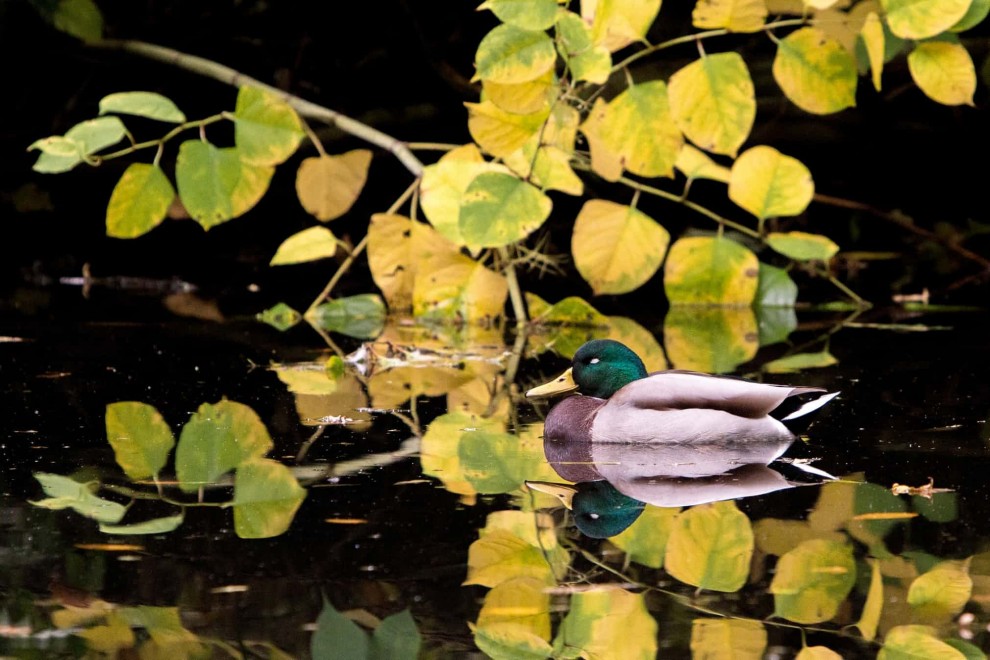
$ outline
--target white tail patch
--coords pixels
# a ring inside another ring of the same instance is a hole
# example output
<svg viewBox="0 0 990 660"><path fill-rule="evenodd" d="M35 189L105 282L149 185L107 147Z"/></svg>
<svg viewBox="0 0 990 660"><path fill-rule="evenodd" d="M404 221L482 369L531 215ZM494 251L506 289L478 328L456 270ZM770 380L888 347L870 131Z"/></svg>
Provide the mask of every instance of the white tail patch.
<svg viewBox="0 0 990 660"><path fill-rule="evenodd" d="M818 398L803 404L793 412L782 418L784 422L798 418L818 410L840 394L840 392L834 392L825 394Z"/></svg>

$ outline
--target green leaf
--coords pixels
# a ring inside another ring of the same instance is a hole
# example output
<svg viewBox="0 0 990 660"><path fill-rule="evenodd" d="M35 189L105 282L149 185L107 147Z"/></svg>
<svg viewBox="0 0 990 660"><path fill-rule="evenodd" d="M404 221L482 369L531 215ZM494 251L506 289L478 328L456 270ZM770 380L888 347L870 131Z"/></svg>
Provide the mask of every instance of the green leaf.
<svg viewBox="0 0 990 660"><path fill-rule="evenodd" d="M56 155L52 153L42 153L32 168L36 171L46 173L59 173L69 171L82 161L83 157L88 156L117 143L126 136L126 128L118 117L100 117L77 124L66 132L64 138L76 144L79 151L72 155ZM59 140L56 150L65 151L69 147ZM32 147L41 148L37 141ZM54 142L45 146L53 146Z"/></svg>
<svg viewBox="0 0 990 660"><path fill-rule="evenodd" d="M959 639L949 639L944 642L949 646L963 654L966 660L986 660L987 656L980 648L969 642Z"/></svg>
<svg viewBox="0 0 990 660"><path fill-rule="evenodd" d="M234 484L234 497L233 501L235 530L239 538L268 538L280 535L287 530L307 493L300 485L289 468L279 462L269 459L255 458L238 464Z"/></svg>
<svg viewBox="0 0 990 660"><path fill-rule="evenodd" d="M625 293L635 290L655 274L663 260L670 239L668 231L651 218L635 208L593 198L585 203L578 215L573 228L571 248L578 271L591 286L596 295Z"/></svg>
<svg viewBox="0 0 990 660"><path fill-rule="evenodd" d="M120 525L100 524L100 530L102 533L115 535L140 535L161 534L171 532L180 526L184 519L184 514L181 513L173 516L164 517L126 525Z"/></svg>
<svg viewBox="0 0 990 660"><path fill-rule="evenodd" d="M266 428L254 410L243 404L227 400L223 400L216 404L202 404L182 430L175 458L177 475L181 488L187 492L196 491L201 485L211 483L225 473L254 458L263 456L272 448L273 444Z"/></svg>
<svg viewBox="0 0 990 660"><path fill-rule="evenodd" d="M744 33L755 32L762 29L768 13L765 0L708 0L704 2L697 2L692 15L692 21L694 26L701 29L713 29L724 28L731 31Z"/></svg>
<svg viewBox="0 0 990 660"><path fill-rule="evenodd" d="M759 346L763 347L787 340L788 336L797 328L798 323L794 307L778 307L755 305L754 309L758 326Z"/></svg>
<svg viewBox="0 0 990 660"><path fill-rule="evenodd" d="M287 330L293 327L302 320L302 315L292 307L283 302L280 302L270 308L257 314L256 318L261 321L281 331Z"/></svg>
<svg viewBox="0 0 990 660"><path fill-rule="evenodd" d="M597 84L605 84L611 72L612 60L608 48L602 45L595 45L591 29L577 14L566 10L561 12L557 27L557 33L560 39L558 46L561 55L566 61L572 77L576 81L585 81Z"/></svg>
<svg viewBox="0 0 990 660"><path fill-rule="evenodd" d="M808 27L797 30L778 42L778 49L772 69L775 80L788 98L803 110L816 114L830 114L856 105L855 93L858 80L855 59L839 42L829 37L818 28Z"/></svg>
<svg viewBox="0 0 990 660"><path fill-rule="evenodd" d="M492 172L479 174L470 184L465 191L459 217L459 230L467 245L472 249L504 246L523 239L543 224L550 213L552 204L549 198L532 185L512 175Z"/></svg>
<svg viewBox="0 0 990 660"><path fill-rule="evenodd" d="M910 72L916 84L929 98L945 105L974 105L974 97L977 81L976 71L969 53L962 44L939 41L931 41L917 44L907 58Z"/></svg>
<svg viewBox="0 0 990 660"><path fill-rule="evenodd" d="M99 114L103 115L112 113L134 115L170 123L182 123L186 121L186 117L170 99L158 93L141 91L115 93L104 97L99 103Z"/></svg>
<svg viewBox="0 0 990 660"><path fill-rule="evenodd" d="M829 261L839 250L839 246L825 236L796 231L784 233L772 232L766 236L766 243L778 253L798 261L808 261L812 260Z"/></svg>
<svg viewBox="0 0 990 660"><path fill-rule="evenodd" d="M58 3L51 17L52 23L56 29L87 42L97 42L102 39L104 23L102 15L98 7L93 0L58 0Z"/></svg>
<svg viewBox="0 0 990 660"><path fill-rule="evenodd" d="M368 658L388 658L398 660L414 660L418 658L422 640L420 633L409 610L406 609L385 618L375 630L372 636Z"/></svg>
<svg viewBox="0 0 990 660"><path fill-rule="evenodd" d="M671 114L666 85L660 80L632 85L609 103L596 103L581 129L588 138L592 150L593 170L600 172L594 161L602 159L618 161L625 170L644 177L673 176L674 166L683 143L683 137Z"/></svg>
<svg viewBox="0 0 990 660"><path fill-rule="evenodd" d="M956 24L952 26L951 31L956 33L965 31L977 26L990 14L990 0L973 0L969 7L966 14Z"/></svg>
<svg viewBox="0 0 990 660"><path fill-rule="evenodd" d="M656 569L661 569L668 539L680 509L654 506L648 504L633 524L621 533L610 538L610 542L627 553L629 560Z"/></svg>
<svg viewBox="0 0 990 660"><path fill-rule="evenodd" d="M338 241L331 231L325 227L315 226L296 233L283 241L270 261L270 265L287 265L303 263L331 257L336 253Z"/></svg>
<svg viewBox="0 0 990 660"><path fill-rule="evenodd" d="M683 238L672 244L667 257L664 275L664 288L671 305L696 304L749 305L753 301L757 291L759 268L758 259L748 248L726 238L700 236Z"/></svg>
<svg viewBox="0 0 990 660"><path fill-rule="evenodd" d="M726 592L737 592L744 584L749 574L750 562L754 546L754 537L749 519L730 501L695 506L680 513L668 538L664 567L674 578L698 588Z"/></svg>
<svg viewBox="0 0 990 660"><path fill-rule="evenodd" d="M368 660L370 646L368 636L352 621L336 610L329 601L324 598L323 608L316 622L317 627L311 639L310 652L313 659L353 660Z"/></svg>
<svg viewBox="0 0 990 660"><path fill-rule="evenodd" d="M253 165L272 166L282 163L294 153L304 135L300 119L293 108L273 93L256 87L244 86L240 88L234 113L235 129L235 141L242 160Z"/></svg>
<svg viewBox="0 0 990 660"><path fill-rule="evenodd" d="M881 0L889 28L896 35L905 39L923 39L934 36L951 28L964 18L973 0Z"/></svg>
<svg viewBox="0 0 990 660"><path fill-rule="evenodd" d="M722 619L701 618L693 620L692 625L690 646L693 658L731 658L735 660L758 660L763 659L767 644L767 634L763 624L757 621L738 619Z"/></svg>
<svg viewBox="0 0 990 660"><path fill-rule="evenodd" d="M474 79L506 84L527 82L535 79L552 69L556 60L556 54L553 42L545 32L528 30L504 23L496 27L483 38L478 47L475 64L477 73Z"/></svg>
<svg viewBox="0 0 990 660"><path fill-rule="evenodd" d="M165 466L169 454L175 445L174 437L167 423L153 406L139 402L116 402L107 406L105 418L108 441L114 450L115 459L130 479L135 480L147 478L156 475Z"/></svg>
<svg viewBox="0 0 990 660"><path fill-rule="evenodd" d="M487 0L479 6L478 10L489 9L503 22L527 30L539 31L548 29L555 23L557 15L557 0Z"/></svg>
<svg viewBox="0 0 990 660"><path fill-rule="evenodd" d="M39 150L43 153L56 157L63 158L82 157L81 145L75 141L62 136L51 136L37 140L28 147L27 151Z"/></svg>
<svg viewBox="0 0 990 660"><path fill-rule="evenodd" d="M112 192L106 213L106 232L108 236L119 238L133 238L144 234L158 226L166 217L168 209L177 194L163 171L156 165L140 163L132 163L126 170Z"/></svg>
<svg viewBox="0 0 990 660"><path fill-rule="evenodd" d="M305 158L300 164L296 178L296 192L301 204L307 212L315 216L319 221L324 222L338 218L348 212L359 196L365 186L373 153L365 149L355 149L340 155Z"/></svg>
<svg viewBox="0 0 990 660"><path fill-rule="evenodd" d="M807 369L828 367L837 364L839 361L826 350L814 353L799 353L771 361L764 365L764 371L775 374L799 372Z"/></svg>
<svg viewBox="0 0 990 660"><path fill-rule="evenodd" d="M176 164L176 176L180 198L191 217L207 230L226 221L239 216L251 209L265 193L275 168L255 166L242 161L238 148L219 149L211 144L198 140L188 140L180 146Z"/></svg>
<svg viewBox="0 0 990 660"><path fill-rule="evenodd" d="M747 307L702 307L672 306L664 320L664 342L669 360L675 368L693 370L709 373L724 373L733 371L741 364L753 359L759 347L756 319L753 310Z"/></svg>
<svg viewBox="0 0 990 660"><path fill-rule="evenodd" d="M808 624L824 622L833 618L855 583L856 567L850 544L820 539L814 539L802 543L781 557L777 565L776 573L770 587L770 592L774 594L776 615L797 623Z"/></svg>
<svg viewBox="0 0 990 660"><path fill-rule="evenodd" d="M960 612L969 600L973 589L973 581L969 574L967 562L951 561L944 561L916 578L910 585L907 600L916 614L921 620L936 623L948 622L955 615Z"/></svg>
<svg viewBox="0 0 990 660"><path fill-rule="evenodd" d="M359 294L352 296L333 300L318 306L312 313L312 320L322 329L364 339L373 339L381 333L387 312L385 304L377 294Z"/></svg>
<svg viewBox="0 0 990 660"><path fill-rule="evenodd" d="M533 322L547 326L554 326L552 341L553 350L568 359L572 358L576 351L589 339L608 336L610 326L609 319L581 298L571 295L539 313L533 312Z"/></svg>
<svg viewBox="0 0 990 660"><path fill-rule="evenodd" d="M966 660L966 656L960 651L947 644L938 638L935 629L928 626L918 625L902 625L892 628L887 632L884 643L877 656L877 660L927 660L931 658L937 658L941 660Z"/></svg>
<svg viewBox="0 0 990 660"><path fill-rule="evenodd" d="M69 508L84 516L95 520L101 523L117 523L122 519L127 509L121 504L100 498L95 495L87 484L80 483L68 477L49 473L36 472L32 474L39 482L48 499L37 501L29 501L33 505L49 509L58 510Z"/></svg>
<svg viewBox="0 0 990 660"><path fill-rule="evenodd" d="M787 271L761 262L759 266L759 279L756 297L754 303L759 306L766 307L793 307L796 302L798 291L797 285L793 281Z"/></svg>
<svg viewBox="0 0 990 660"><path fill-rule="evenodd" d="M616 587L600 586L594 590L577 592L571 595L570 610L561 625L554 643L555 657L618 658L625 660L654 660L657 656L657 623L647 610L643 593L634 594Z"/></svg>
<svg viewBox="0 0 990 660"><path fill-rule="evenodd" d="M671 112L678 126L691 141L707 151L734 156L750 134L756 114L755 90L746 64L738 53L727 52L705 56L682 68L671 76L669 82L669 96Z"/></svg>
<svg viewBox="0 0 990 660"><path fill-rule="evenodd" d="M883 576L880 567L880 563L877 559L868 560L871 567L871 576L870 585L860 618L855 625L867 641L873 641L876 637L884 602Z"/></svg>
<svg viewBox="0 0 990 660"><path fill-rule="evenodd" d="M798 160L767 146L758 146L747 150L735 161L731 169L728 193L732 201L762 220L772 217L797 215L803 212L811 201L814 193L814 184L809 169Z"/></svg>

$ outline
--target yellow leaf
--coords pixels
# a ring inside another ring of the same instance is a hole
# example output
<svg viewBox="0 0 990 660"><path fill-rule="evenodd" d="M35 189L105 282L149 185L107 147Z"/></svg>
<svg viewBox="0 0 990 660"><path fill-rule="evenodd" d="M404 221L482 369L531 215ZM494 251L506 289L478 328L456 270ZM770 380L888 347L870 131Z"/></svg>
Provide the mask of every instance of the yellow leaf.
<svg viewBox="0 0 990 660"><path fill-rule="evenodd" d="M673 368L699 371L707 373L724 373L732 371L755 356L759 347L757 322L753 309L746 307L691 308L682 306L675 306L670 309L664 321L664 345Z"/></svg>
<svg viewBox="0 0 990 660"><path fill-rule="evenodd" d="M977 82L974 64L966 48L960 44L936 41L919 43L908 56L907 60L912 77L921 90L930 98L945 105L974 105L973 99Z"/></svg>
<svg viewBox="0 0 990 660"><path fill-rule="evenodd" d="M765 0L698 0L692 15L693 26L702 29L714 29L723 28L735 32L755 32L761 30L767 17L767 9Z"/></svg>
<svg viewBox="0 0 990 660"><path fill-rule="evenodd" d="M669 233L651 218L637 209L604 200L589 200L584 204L574 224L571 247L577 269L597 295L626 293L639 287L655 274L662 261L669 243Z"/></svg>
<svg viewBox="0 0 990 660"><path fill-rule="evenodd" d="M673 74L669 81L669 95L671 111L679 127L689 139L707 151L734 156L749 134L755 118L756 104L754 87L745 63L735 51L702 57Z"/></svg>
<svg viewBox="0 0 990 660"><path fill-rule="evenodd" d="M675 521L667 542L664 564L667 572L676 579L699 588L724 592L735 592L742 588L749 574L754 542L750 520L731 500L694 506L681 512Z"/></svg>
<svg viewBox="0 0 990 660"><path fill-rule="evenodd" d="M504 24L496 27L483 38L476 53L476 65L477 73L474 79L506 84L524 83L539 78L552 69L556 61L556 53L553 42L545 32L522 29L509 24Z"/></svg>
<svg viewBox="0 0 990 660"><path fill-rule="evenodd" d="M303 230L286 239L279 247L271 260L270 265L287 265L307 262L334 256L337 245L337 240L329 229L317 226Z"/></svg>
<svg viewBox="0 0 990 660"><path fill-rule="evenodd" d="M545 583L531 577L518 577L498 584L485 595L484 601L475 626L482 630L495 624L510 624L542 639L549 640L551 635L550 610L549 596L545 591Z"/></svg>
<svg viewBox="0 0 990 660"><path fill-rule="evenodd" d="M879 92L881 88L881 77L884 61L885 37L881 20L875 12L870 12L866 18L860 34L867 53L872 75L872 81L875 89Z"/></svg>
<svg viewBox="0 0 990 660"><path fill-rule="evenodd" d="M828 261L839 251L839 246L825 236L796 231L792 232L772 232L767 235L766 240L768 245L779 253L799 261L815 260Z"/></svg>
<svg viewBox="0 0 990 660"><path fill-rule="evenodd" d="M581 130L587 138L590 150L592 171L608 181L615 182L622 176L623 162L621 155L613 151L601 137L609 104L599 97L594 103L590 112L581 126Z"/></svg>
<svg viewBox="0 0 990 660"><path fill-rule="evenodd" d="M351 208L365 185L372 154L368 149L357 149L338 156L324 156L307 158L301 163L297 173L296 186L297 195L304 209L321 221L325 222L342 216Z"/></svg>
<svg viewBox="0 0 990 660"><path fill-rule="evenodd" d="M533 159L531 144L520 150L505 159L505 163L519 175L528 178L535 184L544 189L556 190L573 195L582 195L584 188L583 182L575 173L570 164L572 151L568 151L552 146L541 147Z"/></svg>
<svg viewBox="0 0 990 660"><path fill-rule="evenodd" d="M554 24L557 14L557 5L555 0L487 0L479 6L477 10L490 9L501 21L529 30L546 30Z"/></svg>
<svg viewBox="0 0 990 660"><path fill-rule="evenodd" d="M518 114L507 112L489 101L479 103L464 103L468 110L468 127L473 139L486 152L496 157L503 158L519 149L533 137L537 137L549 113L543 110L528 114Z"/></svg>
<svg viewBox="0 0 990 660"><path fill-rule="evenodd" d="M437 254L421 261L414 280L413 307L415 316L461 321L471 323L489 321L501 316L508 293L508 286L505 278L462 254Z"/></svg>
<svg viewBox="0 0 990 660"><path fill-rule="evenodd" d="M604 45L611 53L631 43L644 41L646 34L653 23L661 6L661 0L582 0L581 5L582 18L592 26L592 37L595 45Z"/></svg>
<svg viewBox="0 0 990 660"><path fill-rule="evenodd" d="M675 242L670 249L665 266L664 285L667 296L672 305L688 304L750 305L757 291L759 266L757 257L745 247L729 239L702 236L683 238Z"/></svg>
<svg viewBox="0 0 990 660"><path fill-rule="evenodd" d="M455 149L447 153L436 163L425 168L420 188L420 202L427 218L438 232L458 246L462 246L466 243L460 233L459 218L463 195L472 181L480 174L486 172L508 172L507 167L485 162L476 145L470 144Z"/></svg>
<svg viewBox="0 0 990 660"><path fill-rule="evenodd" d="M598 585L591 590L574 593L571 597L570 610L561 625L557 638L563 640L570 654L564 657L577 657L597 659L651 660L657 657L657 622L647 609L644 593L632 593L616 586Z"/></svg>
<svg viewBox="0 0 990 660"><path fill-rule="evenodd" d="M131 238L139 236L158 226L166 217L168 209L175 197L175 191L164 172L156 165L141 163L132 163L123 174L111 194L106 215L106 235L118 238Z"/></svg>
<svg viewBox="0 0 990 660"><path fill-rule="evenodd" d="M554 96L555 84L555 77L552 70L535 80L513 84L505 84L488 81L482 81L482 99L489 101L506 112L525 115L545 110L549 108Z"/></svg>
<svg viewBox="0 0 990 660"><path fill-rule="evenodd" d="M592 168L606 178L615 173L616 164L632 173L647 177L672 176L674 163L683 143L683 136L671 117L666 86L661 80L631 86L607 104L596 103L581 129L588 138L592 151ZM604 157L606 165L596 166L596 152L599 148L605 152L598 157Z"/></svg>
<svg viewBox="0 0 990 660"><path fill-rule="evenodd" d="M834 651L824 646L804 646L794 660L842 660L842 656Z"/></svg>
<svg viewBox="0 0 990 660"><path fill-rule="evenodd" d="M772 68L775 79L788 98L802 109L815 114L830 114L855 105L855 93L857 81L856 65L852 55L836 41L817 28L807 26L792 33L778 43L778 49Z"/></svg>
<svg viewBox="0 0 990 660"><path fill-rule="evenodd" d="M423 396L435 397L442 396L470 380L472 376L455 367L421 366L409 366L392 368L374 372L368 382L367 386L373 408L386 410L397 408L414 397Z"/></svg>
<svg viewBox="0 0 990 660"><path fill-rule="evenodd" d="M965 16L973 0L880 0L885 13L889 29L897 36L907 39L923 39L934 36L951 28Z"/></svg>
<svg viewBox="0 0 990 660"><path fill-rule="evenodd" d="M912 582L908 592L908 601L917 616L925 621L935 624L947 623L955 615L963 609L972 594L973 582L969 574L968 561L943 561L927 572L919 576Z"/></svg>
<svg viewBox="0 0 990 660"><path fill-rule="evenodd" d="M692 145L685 143L679 153L674 167L682 172L688 179L708 179L728 184L730 177L730 171L727 167L717 164L703 152Z"/></svg>
<svg viewBox="0 0 990 660"><path fill-rule="evenodd" d="M619 341L627 346L640 356L649 373L666 369L668 365L662 348L653 333L648 330L632 319L618 316L612 316L607 318L609 330L608 337Z"/></svg>
<svg viewBox="0 0 990 660"><path fill-rule="evenodd" d="M753 620L701 618L693 620L690 646L693 658L731 658L735 660L758 660L763 658L767 643L767 634L762 623Z"/></svg>
<svg viewBox="0 0 990 660"><path fill-rule="evenodd" d="M883 577L880 568L880 561L867 559L871 569L871 576L870 585L860 618L855 625L866 640L871 641L875 639L884 601Z"/></svg>
<svg viewBox="0 0 990 660"><path fill-rule="evenodd" d="M814 194L814 184L808 169L797 159L784 155L772 147L758 145L741 154L732 166L728 192L730 199L738 205L762 220L771 217L798 215L806 209Z"/></svg>

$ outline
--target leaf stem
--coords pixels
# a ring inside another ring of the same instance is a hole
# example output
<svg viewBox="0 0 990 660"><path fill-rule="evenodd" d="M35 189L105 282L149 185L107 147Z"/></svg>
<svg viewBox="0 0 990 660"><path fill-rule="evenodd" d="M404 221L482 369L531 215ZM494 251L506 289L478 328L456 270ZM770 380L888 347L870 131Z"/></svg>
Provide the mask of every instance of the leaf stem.
<svg viewBox="0 0 990 660"><path fill-rule="evenodd" d="M862 298L846 285L839 280L833 275L825 270L821 272L829 281L831 283L848 297L852 299L857 306L862 309L867 309L872 307L872 303Z"/></svg>
<svg viewBox="0 0 990 660"><path fill-rule="evenodd" d="M95 165L99 165L103 161L119 157L133 153L139 150L154 147L159 148L159 153L156 157L155 162L160 158L160 152L165 143L187 130L194 128L199 128L200 130L207 125L220 121L226 118L222 113L210 116L203 119L183 123L175 127L160 138L139 143L134 143L130 146L107 154L97 155Z"/></svg>
<svg viewBox="0 0 990 660"><path fill-rule="evenodd" d="M521 332L523 331L527 322L527 317L523 295L518 281L514 265L508 254L508 250L504 247L498 249L499 256L504 265L503 272L506 278L507 282L517 330Z"/></svg>

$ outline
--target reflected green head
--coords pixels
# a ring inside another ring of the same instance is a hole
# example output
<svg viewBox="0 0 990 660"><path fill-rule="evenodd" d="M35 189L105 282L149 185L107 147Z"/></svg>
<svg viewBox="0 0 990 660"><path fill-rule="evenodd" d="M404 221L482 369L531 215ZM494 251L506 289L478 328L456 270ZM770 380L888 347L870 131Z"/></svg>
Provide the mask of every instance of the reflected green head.
<svg viewBox="0 0 990 660"><path fill-rule="evenodd" d="M576 353L573 359L572 373L574 381L583 394L600 398L608 398L628 383L647 376L647 371L643 362L631 349L614 340L593 340L584 344Z"/></svg>

